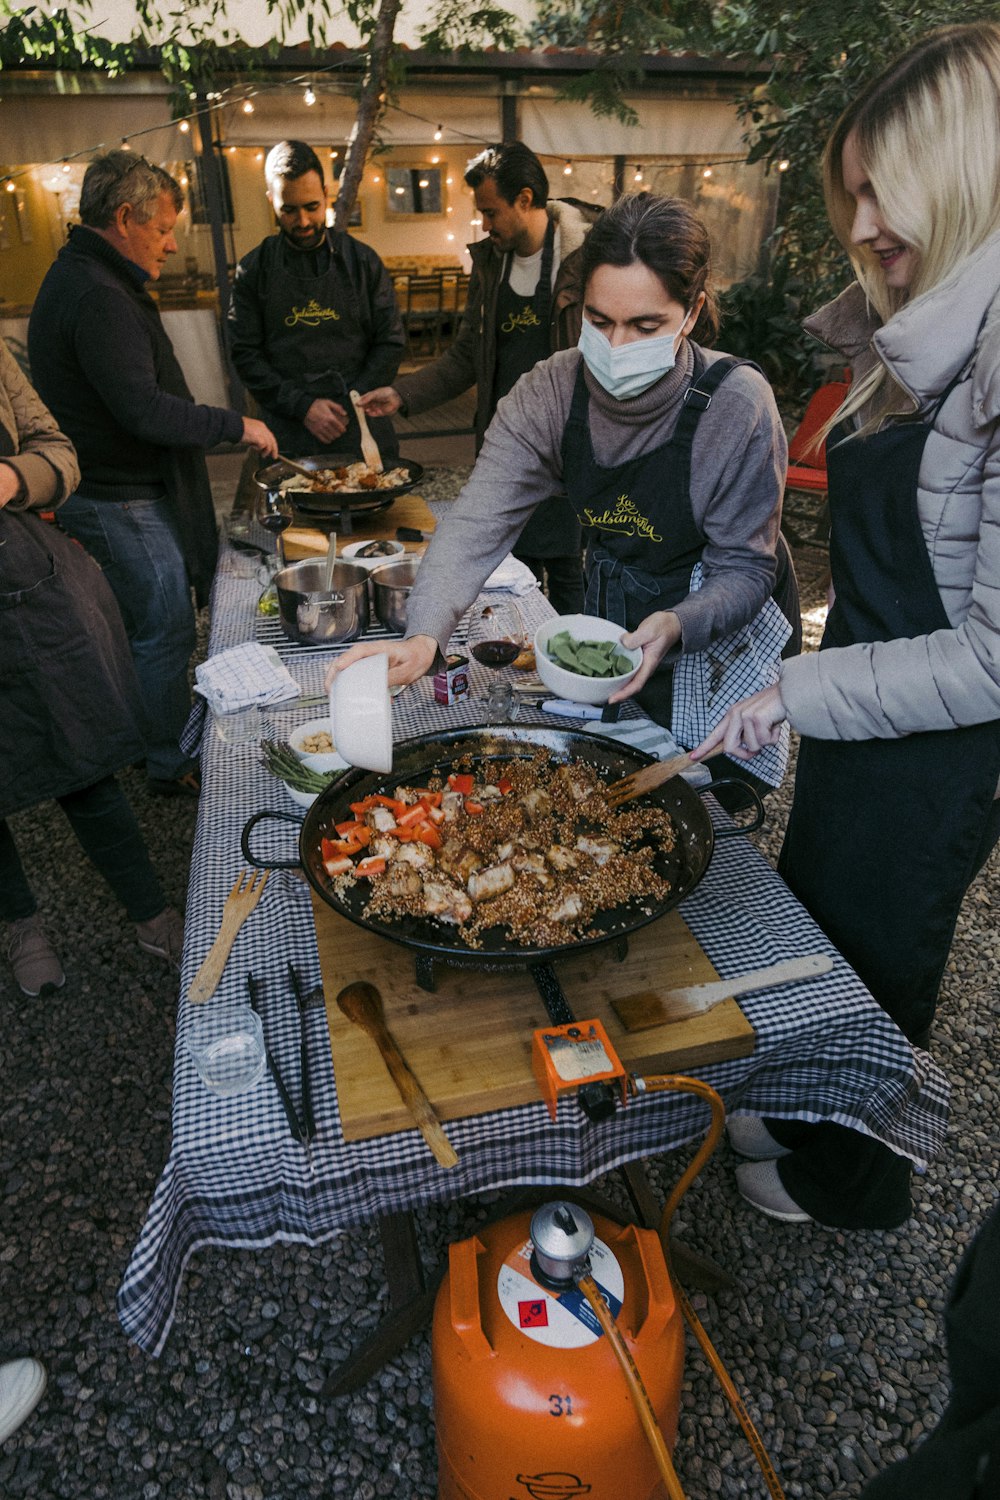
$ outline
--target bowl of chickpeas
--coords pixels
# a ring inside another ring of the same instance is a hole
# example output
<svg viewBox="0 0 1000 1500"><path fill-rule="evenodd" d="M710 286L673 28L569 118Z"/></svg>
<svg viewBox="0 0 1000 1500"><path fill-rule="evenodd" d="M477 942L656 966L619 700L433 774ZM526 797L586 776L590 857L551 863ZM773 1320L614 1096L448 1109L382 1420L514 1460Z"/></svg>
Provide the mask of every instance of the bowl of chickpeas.
<svg viewBox="0 0 1000 1500"><path fill-rule="evenodd" d="M331 720L327 718L309 720L295 729L289 736L289 743L296 756L314 770L321 773L346 768L347 762L337 753L331 732Z"/></svg>

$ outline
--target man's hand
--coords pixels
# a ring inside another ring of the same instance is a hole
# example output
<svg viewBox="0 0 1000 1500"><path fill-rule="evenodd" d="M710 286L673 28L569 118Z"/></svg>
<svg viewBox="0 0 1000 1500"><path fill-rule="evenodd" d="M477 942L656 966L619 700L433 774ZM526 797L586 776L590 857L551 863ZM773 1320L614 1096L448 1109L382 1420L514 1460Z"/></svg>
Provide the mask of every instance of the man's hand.
<svg viewBox="0 0 1000 1500"><path fill-rule="evenodd" d="M243 441L258 450L262 456L269 458L276 458L278 453L278 446L276 438L265 424L257 419L246 417L243 420Z"/></svg>
<svg viewBox="0 0 1000 1500"><path fill-rule="evenodd" d="M609 703L622 701L633 695L645 685L665 653L681 639L682 628L680 620L673 611L656 611L645 618L634 632L622 634L621 645L631 649L641 646L643 653L642 662L634 677L621 689L610 697Z"/></svg>
<svg viewBox="0 0 1000 1500"><path fill-rule="evenodd" d="M432 637L420 635L397 642L372 642L354 646L338 658L326 673L324 684L328 690L336 674L362 658L378 654L386 654L389 659L389 686L408 685L427 673L434 660L438 649L437 643Z"/></svg>
<svg viewBox="0 0 1000 1500"><path fill-rule="evenodd" d="M326 398L317 398L310 406L303 420L303 424L312 436L324 444L329 444L342 435L348 426L348 416L344 408L338 403Z"/></svg>
<svg viewBox="0 0 1000 1500"><path fill-rule="evenodd" d="M377 417L390 416L401 409L402 399L394 387L388 386L375 389L360 396L360 403L367 415Z"/></svg>
<svg viewBox="0 0 1000 1500"><path fill-rule="evenodd" d="M712 754L720 751L741 760L749 760L767 745L778 743L780 727L788 715L778 685L772 685L734 705L710 734L691 753L692 760L702 760Z"/></svg>
<svg viewBox="0 0 1000 1500"><path fill-rule="evenodd" d="M17 497L21 486L20 476L10 464L0 463L0 509Z"/></svg>

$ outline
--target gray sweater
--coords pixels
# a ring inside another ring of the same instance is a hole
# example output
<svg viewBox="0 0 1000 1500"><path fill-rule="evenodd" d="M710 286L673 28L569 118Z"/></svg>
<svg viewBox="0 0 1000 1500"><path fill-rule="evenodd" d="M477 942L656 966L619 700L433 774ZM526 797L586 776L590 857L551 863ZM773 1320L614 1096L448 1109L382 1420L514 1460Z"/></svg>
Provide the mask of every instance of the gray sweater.
<svg viewBox="0 0 1000 1500"><path fill-rule="evenodd" d="M744 366L733 371L716 392L696 431L691 461L691 501L694 520L705 537L703 587L674 606L682 626L682 644L671 655L697 651L754 618L775 584L775 555L788 448L770 387L757 371ZM443 653L451 633L489 575L509 551L538 502L562 489L561 445L581 355L573 348L540 363L500 402L472 474L428 547L408 604L408 634L433 636ZM671 437L693 369L692 349L685 339L674 370L633 400L616 401L585 371L590 400L590 429L596 462L608 468L657 448ZM720 357L717 351L703 350L707 363Z"/></svg>

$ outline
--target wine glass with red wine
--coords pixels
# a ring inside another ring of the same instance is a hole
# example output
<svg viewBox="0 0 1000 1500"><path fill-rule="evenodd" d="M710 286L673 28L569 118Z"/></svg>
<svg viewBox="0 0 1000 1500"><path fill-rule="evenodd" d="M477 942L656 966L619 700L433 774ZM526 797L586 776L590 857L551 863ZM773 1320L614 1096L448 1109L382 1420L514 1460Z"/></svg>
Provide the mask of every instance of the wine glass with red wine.
<svg viewBox="0 0 1000 1500"><path fill-rule="evenodd" d="M468 645L473 658L491 671L499 673L509 666L525 647L525 626L514 600L497 599L484 604L479 602L473 607L468 632ZM514 693L509 681L499 678L492 683L484 698L490 720L501 721L513 717Z"/></svg>
<svg viewBox="0 0 1000 1500"><path fill-rule="evenodd" d="M257 503L257 519L260 525L275 537L276 552L279 565L283 568L285 564L282 536L283 532L291 525L293 518L293 509L290 495L278 488L271 488L260 492Z"/></svg>

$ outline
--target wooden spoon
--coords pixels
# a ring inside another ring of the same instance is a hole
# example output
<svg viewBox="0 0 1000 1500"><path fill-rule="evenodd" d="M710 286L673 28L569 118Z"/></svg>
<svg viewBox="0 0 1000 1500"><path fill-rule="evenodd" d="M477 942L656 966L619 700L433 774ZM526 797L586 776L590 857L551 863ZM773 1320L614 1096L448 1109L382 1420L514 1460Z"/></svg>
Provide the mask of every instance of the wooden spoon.
<svg viewBox="0 0 1000 1500"><path fill-rule="evenodd" d="M370 983L358 981L345 987L336 996L338 1006L351 1021L363 1028L376 1044L401 1097L435 1158L442 1167L453 1168L458 1164L458 1157L420 1084L411 1071L386 1025L380 992Z"/></svg>
<svg viewBox="0 0 1000 1500"><path fill-rule="evenodd" d="M296 473L308 479L314 483L316 478L316 473L306 468L294 461L282 455L278 454L277 458L279 462Z"/></svg>
<svg viewBox="0 0 1000 1500"><path fill-rule="evenodd" d="M384 464L376 441L371 434L367 421L367 416L358 392L352 389L349 394L359 423L361 438L362 457L370 470L380 473L384 471Z"/></svg>

